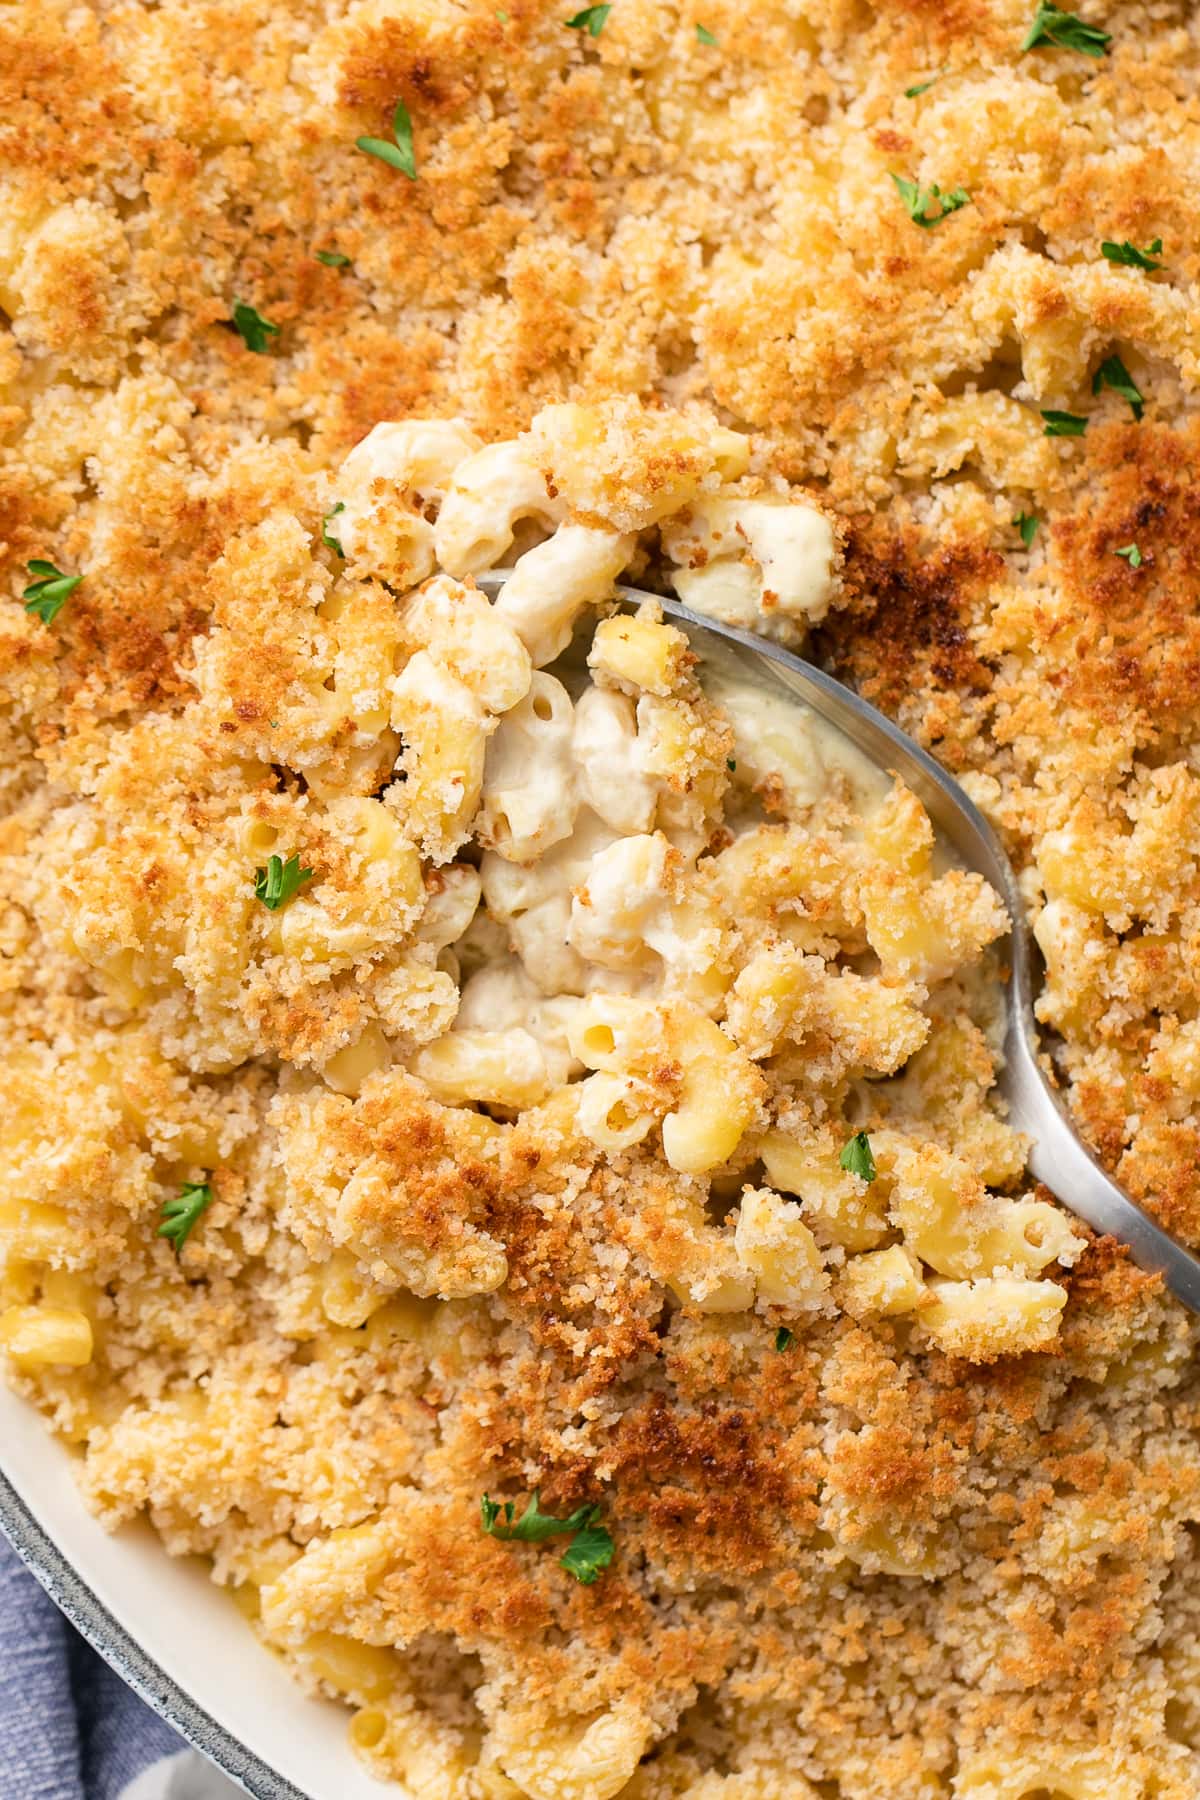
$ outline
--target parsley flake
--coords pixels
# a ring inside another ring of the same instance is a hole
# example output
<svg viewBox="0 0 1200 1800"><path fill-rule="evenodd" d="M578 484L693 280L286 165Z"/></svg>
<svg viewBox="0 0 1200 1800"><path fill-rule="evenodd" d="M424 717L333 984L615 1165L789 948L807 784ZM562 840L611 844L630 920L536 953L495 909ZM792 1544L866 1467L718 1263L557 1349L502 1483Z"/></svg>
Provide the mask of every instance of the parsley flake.
<svg viewBox="0 0 1200 1800"><path fill-rule="evenodd" d="M240 301L234 301L231 318L227 322L242 338L246 348L252 352L259 354L266 354L270 349L269 339L280 334L280 327L263 318L254 307Z"/></svg>
<svg viewBox="0 0 1200 1800"><path fill-rule="evenodd" d="M591 38L597 39L602 33L612 8L611 3L591 6L584 9L565 21L569 28L586 31Z"/></svg>
<svg viewBox="0 0 1200 1800"><path fill-rule="evenodd" d="M1031 547L1035 536L1039 527L1040 521L1037 515L1021 512L1013 518L1012 523L1017 530L1024 545L1027 549Z"/></svg>
<svg viewBox="0 0 1200 1800"><path fill-rule="evenodd" d="M1130 373L1118 356L1106 356L1092 378L1092 393L1097 394L1105 387L1109 387L1124 400L1128 400L1134 419L1141 419L1146 397L1140 392Z"/></svg>
<svg viewBox="0 0 1200 1800"><path fill-rule="evenodd" d="M345 510L345 502L338 501L323 517L321 535L323 544L335 552L340 559L345 560L345 554L340 540L331 533L328 528L331 520Z"/></svg>
<svg viewBox="0 0 1200 1800"><path fill-rule="evenodd" d="M946 71L944 67L937 71L930 77L903 90L905 98L915 98L929 90L942 76Z"/></svg>
<svg viewBox="0 0 1200 1800"><path fill-rule="evenodd" d="M318 250L315 254L315 260L327 267L340 269L349 265L351 260L349 256L337 251Z"/></svg>
<svg viewBox="0 0 1200 1800"><path fill-rule="evenodd" d="M24 611L38 616L46 626L52 625L66 600L83 579L82 575L69 576L62 573L53 563L43 559L33 559L26 564L27 572L37 578L23 590Z"/></svg>
<svg viewBox="0 0 1200 1800"><path fill-rule="evenodd" d="M877 1171L868 1136L865 1131L858 1131L846 1144L840 1153L839 1162L842 1168L858 1176L869 1184L876 1179Z"/></svg>
<svg viewBox="0 0 1200 1800"><path fill-rule="evenodd" d="M1143 415L1144 399L1119 356L1113 354L1101 364L1093 376L1092 393L1097 396L1106 386L1129 403L1135 419L1140 421Z"/></svg>
<svg viewBox="0 0 1200 1800"><path fill-rule="evenodd" d="M1055 47L1072 50L1094 58L1105 56L1111 40L1111 34L1088 24L1076 14L1063 11L1056 7L1040 3L1030 28L1020 47L1023 54L1036 47Z"/></svg>
<svg viewBox="0 0 1200 1800"><path fill-rule="evenodd" d="M540 1507L540 1490L535 1490L520 1518L514 1518L515 1510L513 1502L493 1503L487 1494L482 1497L481 1508L484 1531L499 1539L509 1541L537 1542L580 1529L598 1515L599 1507L593 1504L584 1506L564 1519L543 1513Z"/></svg>
<svg viewBox="0 0 1200 1800"><path fill-rule="evenodd" d="M314 870L300 866L298 854L294 853L285 861L275 854L269 855L267 866L256 868L254 894L271 912L277 911L295 896L301 886L312 878Z"/></svg>
<svg viewBox="0 0 1200 1800"><path fill-rule="evenodd" d="M932 184L927 192L916 182L894 174L891 177L899 193L911 220L923 229L930 229L939 224L951 213L971 203L971 197L962 187L955 187L944 194L937 184ZM930 210L936 205L940 208L936 213Z"/></svg>
<svg viewBox="0 0 1200 1800"><path fill-rule="evenodd" d="M718 41L714 34L702 24L697 23L695 28L697 40L703 45L715 47Z"/></svg>
<svg viewBox="0 0 1200 1800"><path fill-rule="evenodd" d="M1044 435L1048 437L1080 437L1084 435L1088 422L1086 418L1063 411L1041 409L1041 415L1045 423Z"/></svg>
<svg viewBox="0 0 1200 1800"><path fill-rule="evenodd" d="M393 116L393 142L370 136L358 137L356 147L365 153L387 163L415 181L417 176L411 117L404 102L400 100L396 104Z"/></svg>
<svg viewBox="0 0 1200 1800"><path fill-rule="evenodd" d="M611 1534L597 1522L602 1509L595 1503L586 1504L564 1519L543 1513L540 1508L540 1492L535 1490L520 1518L514 1518L514 1504L493 1502L485 1492L481 1501L482 1531L502 1541L538 1542L554 1536L570 1534L570 1541L559 1564L578 1581L589 1586L612 1561L615 1548Z"/></svg>
<svg viewBox="0 0 1200 1800"><path fill-rule="evenodd" d="M1139 547L1135 542L1114 550L1117 556L1125 559L1131 569L1136 569L1142 566L1144 559Z"/></svg>
<svg viewBox="0 0 1200 1800"><path fill-rule="evenodd" d="M794 1341L794 1335L788 1327L779 1327L774 1342L775 1351L779 1353L786 1352L791 1346Z"/></svg>
<svg viewBox="0 0 1200 1800"><path fill-rule="evenodd" d="M615 1548L611 1535L604 1526L588 1524L575 1534L559 1561L561 1567L583 1585L593 1585L602 1570L612 1562Z"/></svg>
<svg viewBox="0 0 1200 1800"><path fill-rule="evenodd" d="M1139 251L1128 239L1119 243L1109 240L1101 241L1101 252L1105 259L1114 264L1139 268L1146 271L1153 272L1161 268L1163 264L1155 259L1162 250L1162 238L1155 238L1144 251Z"/></svg>
<svg viewBox="0 0 1200 1800"><path fill-rule="evenodd" d="M171 1240L177 1260L185 1242L202 1215L212 1203L213 1195L210 1183L184 1183L180 1195L162 1203L162 1221L157 1228L157 1235Z"/></svg>

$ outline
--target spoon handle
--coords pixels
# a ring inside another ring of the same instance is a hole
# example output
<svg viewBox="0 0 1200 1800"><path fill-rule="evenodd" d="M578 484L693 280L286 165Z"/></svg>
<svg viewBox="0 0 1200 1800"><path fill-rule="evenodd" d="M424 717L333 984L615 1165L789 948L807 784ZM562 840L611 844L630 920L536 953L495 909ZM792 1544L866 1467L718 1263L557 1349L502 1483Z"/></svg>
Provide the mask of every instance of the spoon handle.
<svg viewBox="0 0 1200 1800"><path fill-rule="evenodd" d="M1047 1187L1066 1208L1086 1222L1098 1234L1112 1236L1126 1245L1138 1266L1161 1275L1174 1295L1192 1311L1200 1312L1200 1258L1171 1236L1120 1187L1082 1142L1063 1107L1035 1066L1027 1043L1011 1047L1007 1084L1014 1122L1033 1139L1027 1165L1033 1176Z"/></svg>

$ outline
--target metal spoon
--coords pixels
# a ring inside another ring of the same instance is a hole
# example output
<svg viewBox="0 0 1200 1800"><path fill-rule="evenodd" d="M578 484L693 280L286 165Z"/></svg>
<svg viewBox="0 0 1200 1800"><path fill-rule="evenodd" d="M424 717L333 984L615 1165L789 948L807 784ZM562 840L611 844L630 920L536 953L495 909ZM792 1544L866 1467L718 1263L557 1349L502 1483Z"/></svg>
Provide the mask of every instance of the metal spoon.
<svg viewBox="0 0 1200 1800"><path fill-rule="evenodd" d="M620 586L616 594L630 608L652 600L686 634L699 662L735 659L745 685L792 699L811 709L881 771L899 776L924 804L934 826L963 866L979 871L999 894L1011 918L1003 1067L997 1087L1008 1103L1008 1123L1031 1139L1027 1168L1070 1210L1097 1232L1123 1241L1141 1268L1162 1274L1170 1290L1191 1310L1200 1312L1200 1259L1168 1234L1108 1175L1078 1136L1074 1124L1042 1070L1034 1011L1034 950L1014 872L995 832L956 781L886 716L823 671L764 638L695 613L670 598ZM507 580L508 571L496 570L476 578L480 586L494 592Z"/></svg>

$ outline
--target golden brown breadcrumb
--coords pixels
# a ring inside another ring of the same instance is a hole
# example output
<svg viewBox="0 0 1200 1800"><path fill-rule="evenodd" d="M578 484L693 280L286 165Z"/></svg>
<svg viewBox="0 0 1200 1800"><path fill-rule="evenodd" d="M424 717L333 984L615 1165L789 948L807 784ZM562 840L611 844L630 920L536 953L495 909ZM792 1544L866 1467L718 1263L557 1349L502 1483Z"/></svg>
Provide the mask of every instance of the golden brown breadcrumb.
<svg viewBox="0 0 1200 1800"><path fill-rule="evenodd" d="M26 0L0 17L0 691L0 997L6 1038L4 1207L73 1224L40 1298L70 1307L87 1279L103 1370L45 1368L20 1383L84 1454L84 1490L109 1524L146 1511L172 1552L200 1552L308 1683L355 1703L355 1743L381 1773L444 1800L885 1800L1196 1800L1200 1793L1199 1387L1191 1322L1106 1240L1054 1275L1067 1300L1053 1344L981 1364L935 1349L906 1316L860 1316L839 1285L778 1351L762 1317L664 1298L698 1234L696 1183L645 1158L601 1159L549 1100L512 1123L431 1103L396 1069L362 1095L331 1091L315 1073L374 1027L406 1049L447 1029L454 988L429 944L323 984L288 970L239 871L271 842L322 862L331 919L344 927L367 853L323 815L323 794L370 796L403 748L384 730L375 762L316 695L336 656L339 563L320 535L344 454L380 420L457 417L488 442L514 435L547 403L633 397L753 435L750 484L799 483L839 520L845 570L815 651L918 734L971 789L1019 862L1048 969L1040 1011L1070 1104L1103 1159L1169 1228L1200 1244L1200 630L1197 607L1200 334L1200 15L1180 0L1084 0L1107 55L1021 49L1032 0L617 0L594 38L551 0L378 0L64 5ZM854 1054L907 1085L899 1103L1000 1191L1020 1183L1020 1149L985 1100L994 1072L985 1028L958 997L915 1055L901 988L885 1018L853 1016ZM601 1495L620 1550L594 1587L565 1579L554 1545L504 1544L480 1531L479 1496L527 1497L560 1515ZM213 1205L179 1265L153 1232L163 1192L212 1169ZM800 951L858 929L808 841ZM21 608L31 558L85 576L50 629ZM353 148L359 135L389 135L399 99L412 117L417 180ZM970 196L931 230L914 225L890 176ZM420 896L398 883L374 924L399 944L442 877L426 869ZM796 842L768 824L755 871L796 889ZM644 499L702 474L684 450L643 467ZM1158 271L1107 261L1100 244L1162 241ZM238 301L278 328L260 355L230 325ZM420 1268L469 1266L470 1291L439 1299ZM1145 412L1093 378L1117 354ZM375 588L354 631L384 637L392 609ZM834 1038L814 1033L802 1056L836 1083ZM1046 437L1042 409L1087 417L1082 437ZM590 505L624 531L600 463ZM839 1191L827 1217L865 1228Z"/></svg>

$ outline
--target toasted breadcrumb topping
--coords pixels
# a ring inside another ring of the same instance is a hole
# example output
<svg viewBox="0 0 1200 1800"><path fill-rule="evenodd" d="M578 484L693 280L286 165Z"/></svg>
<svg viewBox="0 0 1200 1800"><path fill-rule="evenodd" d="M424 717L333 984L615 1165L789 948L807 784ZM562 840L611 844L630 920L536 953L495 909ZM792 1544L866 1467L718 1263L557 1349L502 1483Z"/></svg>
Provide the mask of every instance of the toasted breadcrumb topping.
<svg viewBox="0 0 1200 1800"><path fill-rule="evenodd" d="M473 580L487 527L526 568L525 596L557 590L564 544L582 605L606 604L616 578L691 590L719 615L797 635L935 750L997 824L1018 864L1048 971L1039 1008L1070 1105L1107 1165L1175 1233L1200 1243L1197 510L1198 16L1174 2L1089 4L1108 51L1019 50L1035 9L1012 0L615 2L595 37L549 3L164 4L12 5L0 20L0 732L0 1003L4 1017L3 1330L12 1379L80 1453L85 1494L110 1526L146 1512L172 1553L198 1553L307 1685L351 1701L353 1743L381 1775L444 1800L881 1800L1196 1800L1200 1787L1195 1330L1154 1281L1023 1186L1023 1149L994 1105L994 899L932 870L910 795L874 821L743 752L674 641L592 637L595 688L645 720L646 759L616 782L630 811L650 794L648 889L672 896L666 1035L623 1081L652 1126L626 1148L596 1144L579 1094L592 1083L555 1018L503 1070L505 1100L462 1099L440 1046L485 1028L457 1016L478 971L552 940L498 877L480 915L478 864L545 826L507 784L481 824L445 722L493 750L556 626L540 614L518 654ZM738 1145L699 1173L664 1153L699 1031L693 1013L738 1049ZM592 1586L571 1580L553 1543L502 1542L480 1529L480 1495L524 1503L534 1489L555 1516L597 1501L616 1554ZM538 842L620 998L635 988L566 849ZM296 853L315 878L275 914L254 899L255 868ZM203 1177L214 1199L178 1253L158 1233L163 1203ZM39 559L79 582L49 626L20 603ZM464 507L440 472L517 441L496 506L486 462ZM412 118L416 180L354 146L390 134L400 99ZM969 198L927 229L913 221L891 176ZM1027 1209L1029 1267L992 1254L1001 1208ZM428 432L406 488L373 427ZM773 536L761 505L824 519L829 543ZM877 1185L839 1166L845 1133L865 1124L879 1162ZM1100 245L1160 241L1158 271L1106 259ZM1145 400L1142 418L1096 371L1116 354ZM1047 437L1043 409L1087 417L1082 437ZM584 996L562 951L540 991ZM914 898L948 964L906 934ZM817 572L799 596L781 580L801 555ZM985 1326L970 1294L997 1282ZM275 333L233 328L246 306Z"/></svg>

